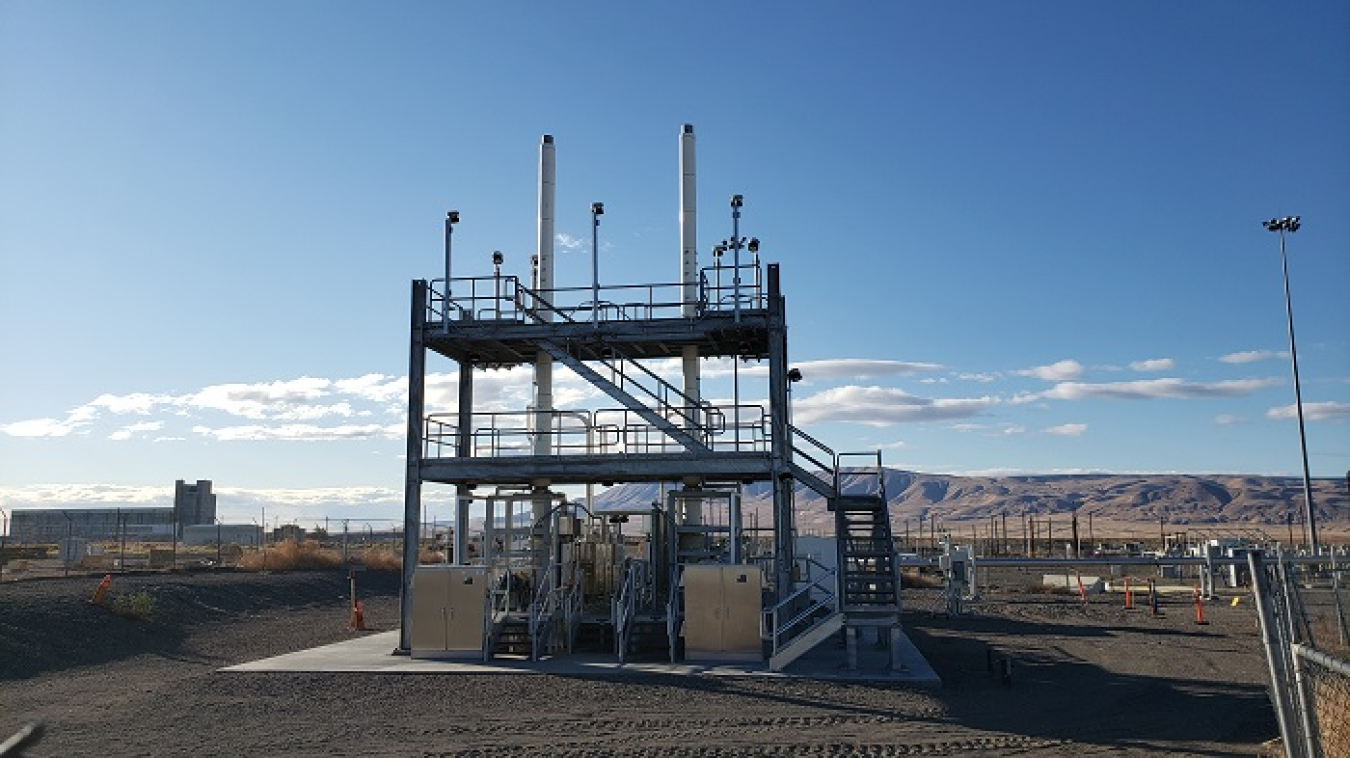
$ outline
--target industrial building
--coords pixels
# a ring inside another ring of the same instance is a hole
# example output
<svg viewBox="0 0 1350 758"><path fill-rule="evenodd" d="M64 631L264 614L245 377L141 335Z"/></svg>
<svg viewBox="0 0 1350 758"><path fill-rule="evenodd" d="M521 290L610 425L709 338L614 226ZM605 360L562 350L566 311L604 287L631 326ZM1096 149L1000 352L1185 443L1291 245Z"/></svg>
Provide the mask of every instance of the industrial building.
<svg viewBox="0 0 1350 758"><path fill-rule="evenodd" d="M175 485L174 506L168 507L50 509L15 509L10 520L10 540L22 544L50 544L70 538L97 540L126 539L136 541L173 541L176 532L180 537L184 526L214 523L216 516L216 500L210 480L198 480L194 485L179 479Z"/></svg>
<svg viewBox="0 0 1350 758"><path fill-rule="evenodd" d="M788 362L786 303L777 264L760 262L760 240L741 235L742 195L729 198L729 236L712 249L712 266L698 265L694 127L685 125L679 135L679 213L678 276L671 282L600 286L596 259L603 203L591 205L592 276L589 288L554 285L555 143L547 134L540 145L538 245L529 282L501 273L502 254L496 253L488 276L454 276L451 267L456 211L446 214L444 276L412 282L406 486L404 535L418 534L424 485L453 486L457 503L451 566L417 566L418 540L406 539L399 652L424 657L562 656L581 649L610 652L621 662L636 654L680 660L759 662L780 670L827 639L843 637L844 666L857 669L859 640L870 630L890 652L890 669L899 669L901 595L879 452L837 453L791 424L789 383L803 378ZM833 561L818 561L797 548L793 501L794 482L821 493L833 511L836 537ZM510 412L475 405L475 375L526 364L534 371L530 406ZM625 482L666 482L662 501L598 513L589 500L573 500L558 488ZM425 402L428 358L449 360L458 367L457 412L426 415ZM554 406L553 370L563 365L608 398L604 408L562 408ZM711 359L765 365L767 373L734 371L731 402L708 400L700 391L702 362ZM741 487L754 481L771 483L774 516L768 527L747 527L740 516ZM481 554L467 550L471 514L486 525ZM680 378L669 380L661 370L678 364ZM741 393L751 380L767 383Z"/></svg>

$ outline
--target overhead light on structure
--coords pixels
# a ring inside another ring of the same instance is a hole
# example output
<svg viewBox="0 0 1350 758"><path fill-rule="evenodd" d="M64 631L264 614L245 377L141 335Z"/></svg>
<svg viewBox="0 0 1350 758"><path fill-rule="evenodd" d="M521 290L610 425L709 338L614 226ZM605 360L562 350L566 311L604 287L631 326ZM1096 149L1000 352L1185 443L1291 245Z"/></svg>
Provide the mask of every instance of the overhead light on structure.
<svg viewBox="0 0 1350 758"><path fill-rule="evenodd" d="M504 258L503 254L499 251L494 251L492 255L492 261L495 266L501 266L504 262Z"/></svg>
<svg viewBox="0 0 1350 758"><path fill-rule="evenodd" d="M760 241L756 238L752 237L749 241L748 246L749 251L753 253L757 253L759 249L760 245Z"/></svg>
<svg viewBox="0 0 1350 758"><path fill-rule="evenodd" d="M459 223L460 219L459 212L455 210L447 211L447 219L448 223L453 224Z"/></svg>
<svg viewBox="0 0 1350 758"><path fill-rule="evenodd" d="M593 215L604 215L604 207L603 203L599 202L594 202L591 207L591 211Z"/></svg>
<svg viewBox="0 0 1350 758"><path fill-rule="evenodd" d="M730 204L732 208L739 208L743 206L743 196L739 194L733 194L730 200Z"/></svg>
<svg viewBox="0 0 1350 758"><path fill-rule="evenodd" d="M798 368L794 367L788 370L786 376L789 382L799 382L804 378L802 373Z"/></svg>

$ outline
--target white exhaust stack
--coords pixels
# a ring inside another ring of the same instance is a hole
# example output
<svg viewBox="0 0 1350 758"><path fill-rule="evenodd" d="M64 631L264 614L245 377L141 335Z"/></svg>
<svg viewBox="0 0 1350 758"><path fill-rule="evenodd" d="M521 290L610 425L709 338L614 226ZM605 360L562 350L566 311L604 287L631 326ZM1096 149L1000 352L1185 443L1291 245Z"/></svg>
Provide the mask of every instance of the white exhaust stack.
<svg viewBox="0 0 1350 758"><path fill-rule="evenodd" d="M699 274L697 256L695 137L693 124L684 124L681 131L679 147L680 179L680 266L682 289L682 312L684 317L693 318L698 315L697 306L699 287ZM696 401L700 399L699 381L700 377L698 351L696 346L685 346L682 353L683 383L683 392L690 399Z"/></svg>
<svg viewBox="0 0 1350 758"><path fill-rule="evenodd" d="M537 253L532 284L534 291L547 298L554 285L554 257L555 151L552 134L542 136L540 151L540 164ZM535 428L534 455L547 455L551 454L551 433L553 404L552 381L552 357L540 350L536 356L534 384ZM549 321L552 317L550 311L540 313L542 320Z"/></svg>

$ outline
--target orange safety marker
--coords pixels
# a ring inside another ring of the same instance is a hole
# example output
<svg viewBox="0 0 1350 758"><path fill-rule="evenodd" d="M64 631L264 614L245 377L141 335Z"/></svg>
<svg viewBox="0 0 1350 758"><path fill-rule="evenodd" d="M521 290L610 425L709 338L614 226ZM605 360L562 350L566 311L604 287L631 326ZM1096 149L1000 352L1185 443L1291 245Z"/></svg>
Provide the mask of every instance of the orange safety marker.
<svg viewBox="0 0 1350 758"><path fill-rule="evenodd" d="M1075 574L1077 581L1081 602L1086 606L1088 602L1084 584L1080 572L1075 568Z"/></svg>
<svg viewBox="0 0 1350 758"><path fill-rule="evenodd" d="M363 605L359 600L353 605L348 627L349 630L360 631L365 631L366 628L364 624Z"/></svg>
<svg viewBox="0 0 1350 758"><path fill-rule="evenodd" d="M1195 623L1198 625L1207 625L1208 623L1204 617L1203 605L1199 588L1194 589L1194 597L1196 617Z"/></svg>
<svg viewBox="0 0 1350 758"><path fill-rule="evenodd" d="M106 596L109 590L111 582L111 574L106 574L102 580L90 600L90 603L97 605L103 605Z"/></svg>
<svg viewBox="0 0 1350 758"><path fill-rule="evenodd" d="M1133 594L1128 577L1124 577L1125 610L1134 610L1134 605Z"/></svg>

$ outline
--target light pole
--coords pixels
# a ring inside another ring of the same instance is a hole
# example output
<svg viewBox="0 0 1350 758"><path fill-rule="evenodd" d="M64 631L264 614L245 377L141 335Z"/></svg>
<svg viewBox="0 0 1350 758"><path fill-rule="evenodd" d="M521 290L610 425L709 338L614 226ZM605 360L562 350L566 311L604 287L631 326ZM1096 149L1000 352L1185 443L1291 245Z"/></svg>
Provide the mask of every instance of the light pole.
<svg viewBox="0 0 1350 758"><path fill-rule="evenodd" d="M598 328L599 301L598 296L598 235L599 217L604 214L604 207L602 202L595 202L591 204L592 226L592 262L593 278L592 285L593 327Z"/></svg>
<svg viewBox="0 0 1350 758"><path fill-rule="evenodd" d="M459 222L459 212L452 210L447 212L445 223L445 248L444 271L445 278L444 287L444 297L442 305L442 330L447 331L450 318L451 278L451 258L453 226Z"/></svg>
<svg viewBox="0 0 1350 758"><path fill-rule="evenodd" d="M1263 222L1263 226L1269 231L1280 234L1280 248L1289 340L1302 464L1304 501L1305 538L1311 553L1315 556L1319 553L1310 480L1301 391L1298 369L1287 260L1285 249L1286 233L1295 233L1301 226L1300 217L1294 216L1274 219Z"/></svg>

